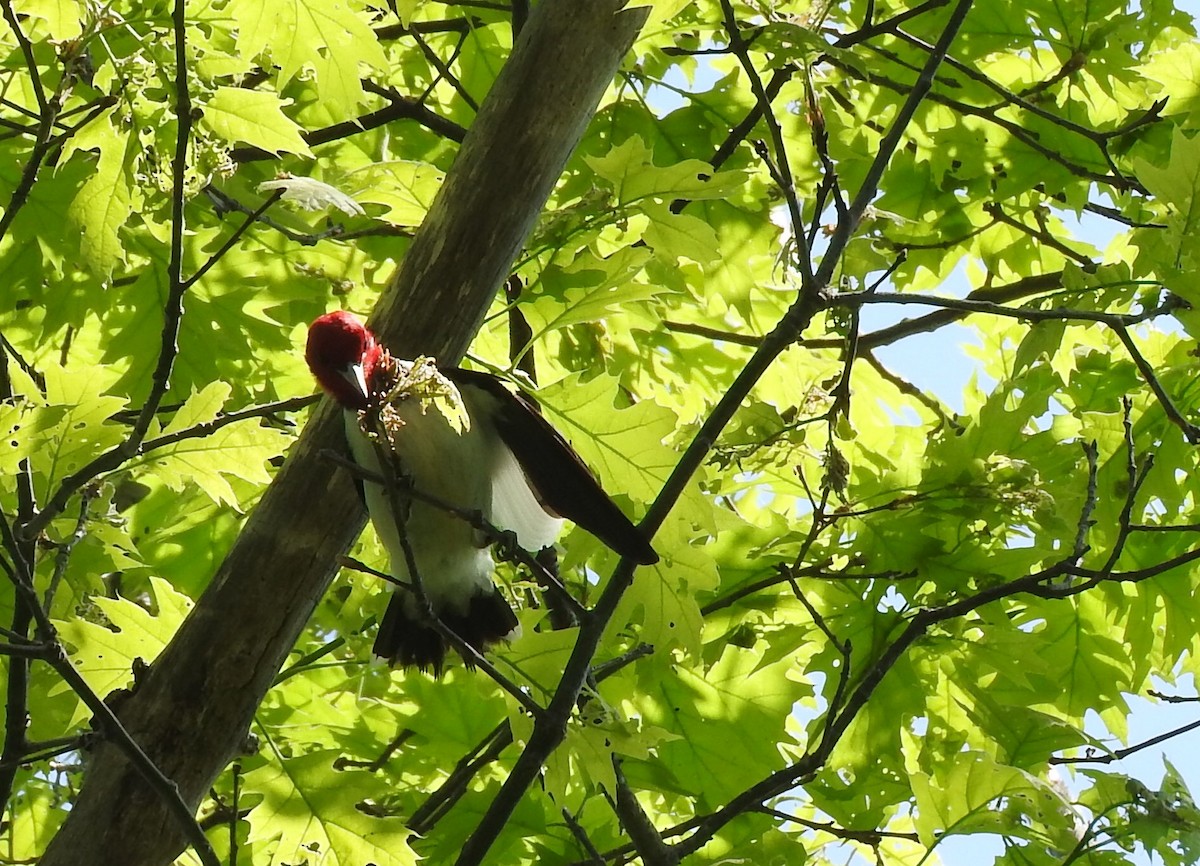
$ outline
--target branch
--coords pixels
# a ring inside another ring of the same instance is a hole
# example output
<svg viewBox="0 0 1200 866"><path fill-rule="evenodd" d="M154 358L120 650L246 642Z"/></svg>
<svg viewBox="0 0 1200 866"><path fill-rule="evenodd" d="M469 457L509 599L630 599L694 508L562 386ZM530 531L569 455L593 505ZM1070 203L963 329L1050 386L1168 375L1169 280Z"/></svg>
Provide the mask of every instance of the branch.
<svg viewBox="0 0 1200 866"><path fill-rule="evenodd" d="M530 19L482 106L420 230L405 250L399 273L386 289L369 321L382 343L403 357L433 356L446 366L460 359L560 174L647 12L644 8L625 12L620 0L543 0L532 7ZM280 471L262 496L207 589L121 711L122 720L159 766L177 781L184 801L197 804L240 744L256 709L332 578L337 562L363 527L364 512L350 479L317 456L345 440L340 410L325 400L312 416ZM42 866L90 866L106 852L120 851L124 866L155 866L176 856L185 841L167 810L117 751L103 747L92 758L73 808L42 858Z"/></svg>
<svg viewBox="0 0 1200 866"><path fill-rule="evenodd" d="M217 251L211 255L205 263L189 278L182 283L185 290L196 284L236 243L245 233L255 221L259 220L267 210L283 196L283 189L276 189L255 211L248 215L246 220L231 234Z"/></svg>
<svg viewBox="0 0 1200 866"><path fill-rule="evenodd" d="M435 113L419 101L401 94L393 88L363 78L362 83L364 90L388 99L388 106L355 118L301 134L305 142L311 147L339 140L404 119L413 120L432 132L456 143L463 143L467 130L460 125ZM242 163L279 158L278 154L250 146L233 148L230 152L230 158L236 162Z"/></svg>
<svg viewBox="0 0 1200 866"><path fill-rule="evenodd" d="M1178 727L1140 743L1099 756L1089 755L1069 757L1055 756L1050 757L1049 763L1053 765L1078 764L1082 763L1097 764L1108 764L1116 762L1145 749L1155 746L1196 729L1200 727L1200 720L1196 720Z"/></svg>
<svg viewBox="0 0 1200 866"><path fill-rule="evenodd" d="M831 823L813 821L772 808L762 807L756 810L784 821L795 823L810 829L830 834L838 838L865 843L871 845L878 845L884 838L893 838L916 842L920 841L917 833L898 832L879 830L859 830L837 826Z"/></svg>
<svg viewBox="0 0 1200 866"><path fill-rule="evenodd" d="M319 401L320 397L316 395L289 398L224 414L210 421L200 423L144 442L138 450L139 455L186 440L206 437L227 425L254 418L264 418L271 417L283 412L299 411L314 405Z"/></svg>
<svg viewBox="0 0 1200 866"><path fill-rule="evenodd" d="M505 719L495 728L473 749L462 758L451 773L438 789L429 795L425 801L410 817L408 825L413 831L421 835L427 835L436 824L469 789L470 782L483 767L497 759L503 750L514 742L509 721ZM591 673L597 683L620 671L633 662L652 653L653 648L645 644L640 644L624 654L594 667Z"/></svg>
<svg viewBox="0 0 1200 866"><path fill-rule="evenodd" d="M1183 433L1188 442L1193 445L1200 444L1200 428L1184 418L1159 381L1155 371L1138 349L1127 329L1128 325L1134 322L1127 322L1112 326L1129 353L1143 378L1155 394L1166 415ZM1171 295L1168 302L1177 296Z"/></svg>
<svg viewBox="0 0 1200 866"><path fill-rule="evenodd" d="M622 825L632 841L645 866L677 866L681 859L664 841L662 837L642 808L626 779L623 772L621 759L615 752L611 757L616 783L614 809L619 817Z"/></svg>
<svg viewBox="0 0 1200 866"><path fill-rule="evenodd" d="M32 46L20 26L10 0L4 0L0 5L5 19L13 33L23 56L33 92L39 108L37 126L32 150L7 206L0 218L0 239L5 238L16 216L27 201L39 171L50 150L54 125L66 95L65 87L72 81L70 74L64 74L55 93L48 98L43 88Z"/></svg>
<svg viewBox="0 0 1200 866"><path fill-rule="evenodd" d="M803 294L811 294L813 275L810 249L803 232L803 218L797 197L784 137L779 123L773 111L771 101L749 55L749 48L742 35L730 0L720 0L724 21L730 47L734 52L747 76L753 93L771 137L775 160L773 164L768 160L787 205L792 228L792 234L799 258L799 269Z"/></svg>

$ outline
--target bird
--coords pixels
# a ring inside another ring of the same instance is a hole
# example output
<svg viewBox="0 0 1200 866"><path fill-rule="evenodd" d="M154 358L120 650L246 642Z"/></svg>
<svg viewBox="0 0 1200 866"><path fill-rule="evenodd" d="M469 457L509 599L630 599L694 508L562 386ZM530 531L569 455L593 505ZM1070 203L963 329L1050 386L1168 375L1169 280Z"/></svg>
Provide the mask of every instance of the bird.
<svg viewBox="0 0 1200 866"><path fill-rule="evenodd" d="M481 514L492 526L509 534L524 551L537 552L554 544L567 517L622 556L647 566L660 560L652 545L606 493L571 445L546 421L535 402L490 373L435 365L431 359L407 361L393 357L355 314L334 310L315 319L309 329L304 357L321 389L342 407L350 455L363 472L362 489L371 521L389 557L393 588L373 645L373 654L392 664L442 674L448 648L446 639L428 619L416 597L409 556L434 616L478 652L520 635L516 614L494 584L488 534L420 493L463 511ZM403 479L389 490L377 480Z"/></svg>

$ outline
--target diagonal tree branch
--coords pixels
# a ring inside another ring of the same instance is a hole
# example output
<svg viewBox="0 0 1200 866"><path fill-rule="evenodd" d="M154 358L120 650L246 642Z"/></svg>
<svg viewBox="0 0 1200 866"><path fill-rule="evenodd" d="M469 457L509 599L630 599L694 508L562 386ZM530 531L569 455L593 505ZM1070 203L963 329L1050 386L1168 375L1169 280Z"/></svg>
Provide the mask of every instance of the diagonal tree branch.
<svg viewBox="0 0 1200 866"><path fill-rule="evenodd" d="M405 255L403 266L370 318L374 332L397 353L412 357L422 353L452 364L462 356L598 103L645 17L646 9L623 12L620 0L599 0L581 5L569 0L545 0L534 8L512 54L486 99L426 220ZM194 808L239 746L254 713L332 576L339 559L363 527L364 513L349 477L318 455L325 448L344 449L340 411L325 401L314 414L283 468L268 488L204 595L121 711L121 722L152 760L178 784L182 800ZM167 808L116 749L101 743L92 759L73 809L43 857L43 866L151 866L170 860L185 843Z"/></svg>

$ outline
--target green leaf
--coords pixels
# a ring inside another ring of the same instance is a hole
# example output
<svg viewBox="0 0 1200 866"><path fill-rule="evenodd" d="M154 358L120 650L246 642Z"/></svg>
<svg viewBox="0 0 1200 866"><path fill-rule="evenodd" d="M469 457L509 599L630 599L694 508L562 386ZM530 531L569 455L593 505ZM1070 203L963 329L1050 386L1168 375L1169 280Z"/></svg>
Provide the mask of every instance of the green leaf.
<svg viewBox="0 0 1200 866"><path fill-rule="evenodd" d="M126 258L118 233L130 217L132 210L131 192L127 172L129 167L120 143L114 136L103 145L95 173L87 180L69 207L68 216L79 231L81 252L91 268L99 275L106 276Z"/></svg>
<svg viewBox="0 0 1200 866"><path fill-rule="evenodd" d="M137 658L150 665L171 639L193 605L191 600L175 591L170 584L160 578L152 577L150 582L154 612L131 599L95 597L90 600L103 615L107 625L81 619L73 619L54 623L61 637L71 648L71 659L91 688L101 697L133 683L133 666ZM80 705L72 725L89 715L91 711Z"/></svg>
<svg viewBox="0 0 1200 866"><path fill-rule="evenodd" d="M293 863L316 857L330 866L358 866L367 862L382 866L414 866L418 859L407 842L411 834L400 817L373 817L358 807L387 798L388 785L368 772L354 769L336 771L332 768L341 756L337 751L320 751L294 758L276 757L275 761L244 775L244 795L262 798L247 817L251 827L249 841L272 851L272 862Z"/></svg>
<svg viewBox="0 0 1200 866"><path fill-rule="evenodd" d="M367 16L343 0L232 0L227 9L237 22L238 46L246 56L266 55L278 67L281 86L292 80L306 67L313 68L323 105L338 120L354 115L356 105L363 101L360 64L366 64L381 72L388 70L389 64L367 22Z"/></svg>
<svg viewBox="0 0 1200 866"><path fill-rule="evenodd" d="M939 833L963 834L990 831L1023 838L1037 837L1021 822L1024 818L1038 825L1049 826L1061 823L1058 816L1068 805L1051 786L1020 770L998 764L981 752L957 754L947 771L934 778L924 773L915 773L911 777L917 809L915 826L923 844L931 846Z"/></svg>
<svg viewBox="0 0 1200 866"><path fill-rule="evenodd" d="M215 134L231 144L241 142L275 153L289 152L308 157L314 156L301 136L301 129L283 113L284 101L271 93L220 86L204 105L203 123Z"/></svg>
<svg viewBox="0 0 1200 866"><path fill-rule="evenodd" d="M233 388L226 382L213 382L200 391L191 395L172 420L157 435L166 436L198 428L197 435L154 450L128 465L146 467L166 485L179 492L194 483L216 502L239 507L240 499L231 483L232 479L263 484L271 479L266 463L281 453L289 440L282 432L264 426L254 418L207 432L201 427L217 418ZM150 435L147 445L157 437Z"/></svg>
<svg viewBox="0 0 1200 866"><path fill-rule="evenodd" d="M675 462L675 452L664 443L677 426L675 416L669 410L645 402L619 410L615 408L617 393L617 381L601 375L585 382L580 376L572 376L540 391L548 415L559 430L564 433L589 466L598 472L604 487L611 493L627 496L635 501L648 502L654 497Z"/></svg>

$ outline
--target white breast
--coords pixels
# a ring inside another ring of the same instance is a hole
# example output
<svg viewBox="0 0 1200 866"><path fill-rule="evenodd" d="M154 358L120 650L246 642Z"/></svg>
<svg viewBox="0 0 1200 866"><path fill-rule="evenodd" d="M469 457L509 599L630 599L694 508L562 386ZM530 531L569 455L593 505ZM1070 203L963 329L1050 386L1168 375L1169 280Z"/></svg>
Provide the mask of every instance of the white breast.
<svg viewBox="0 0 1200 866"><path fill-rule="evenodd" d="M415 488L464 509L480 512L496 527L515 533L522 548L535 552L553 543L563 522L547 513L537 501L517 460L501 440L490 420L493 397L470 387L462 395L472 421L468 430L459 432L436 409L422 412L416 399L404 400L395 406L404 425L395 438L396 451ZM413 500L405 529L422 583L436 610L448 605L463 613L471 596L491 588L493 565L484 537L463 520L429 504ZM364 492L372 523L391 560L391 573L400 581L409 582L409 570L388 496L379 484L364 483ZM381 472L374 446L360 430L357 412L345 411L346 434L354 460L370 472Z"/></svg>
<svg viewBox="0 0 1200 866"><path fill-rule="evenodd" d="M464 521L421 501L413 501L405 530L424 589L436 609L449 604L462 611L472 596L491 585L492 561L473 528ZM459 436L439 413L401 413L407 424L396 446L403 465L411 475L414 487L463 508L481 510L487 493L486 473L467 470L470 465L478 466L482 458L478 443L468 435ZM402 582L410 582L409 570L390 502L381 485L364 483L364 493L374 529L390 557L392 575ZM347 437L356 463L377 474L381 469L372 444L361 432L356 412L345 412Z"/></svg>

